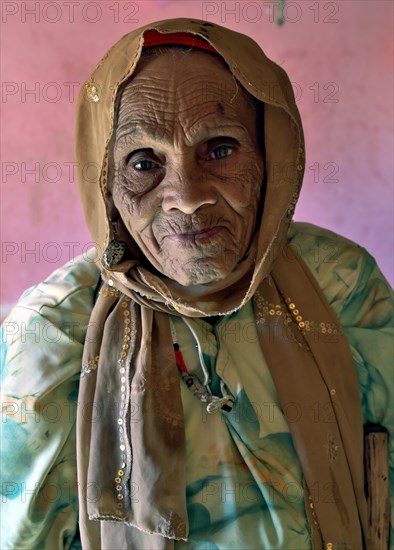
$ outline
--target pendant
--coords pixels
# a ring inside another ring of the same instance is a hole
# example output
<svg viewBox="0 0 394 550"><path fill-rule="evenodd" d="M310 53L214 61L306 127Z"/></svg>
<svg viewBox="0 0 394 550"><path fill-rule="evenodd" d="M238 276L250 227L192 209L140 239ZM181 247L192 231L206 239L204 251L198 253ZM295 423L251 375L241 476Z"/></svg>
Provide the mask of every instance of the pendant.
<svg viewBox="0 0 394 550"><path fill-rule="evenodd" d="M232 398L228 396L220 398L216 396L211 396L211 399L206 408L208 414L215 414L218 410L222 410L226 412L230 412L232 410L234 402Z"/></svg>
<svg viewBox="0 0 394 550"><path fill-rule="evenodd" d="M175 354L176 363L182 379L184 383L192 393L202 403L206 404L206 410L208 414L214 414L218 411L230 412L232 410L234 402L234 398L228 395L226 395L220 398L212 394L209 388L201 383L197 376L188 372L186 365L183 359L182 353L177 342L177 338L174 324L170 317L170 324L171 332ZM223 387L221 392L224 393Z"/></svg>
<svg viewBox="0 0 394 550"><path fill-rule="evenodd" d="M103 261L106 267L110 268L119 263L122 259L124 255L126 249L126 245L123 241L112 240L108 245L103 254Z"/></svg>
<svg viewBox="0 0 394 550"><path fill-rule="evenodd" d="M212 396L212 400L211 401L206 407L207 413L210 414L214 414L221 408L220 399L216 396Z"/></svg>

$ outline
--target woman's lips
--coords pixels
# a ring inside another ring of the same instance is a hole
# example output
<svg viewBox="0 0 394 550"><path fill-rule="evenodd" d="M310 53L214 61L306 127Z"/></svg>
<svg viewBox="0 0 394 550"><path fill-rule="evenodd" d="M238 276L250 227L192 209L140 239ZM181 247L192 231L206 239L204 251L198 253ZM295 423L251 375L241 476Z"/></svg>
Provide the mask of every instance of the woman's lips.
<svg viewBox="0 0 394 550"><path fill-rule="evenodd" d="M167 235L166 238L169 238L170 240L179 244L190 244L207 242L214 238L221 232L225 229L223 226L217 226L212 228L196 231L184 233L179 233Z"/></svg>

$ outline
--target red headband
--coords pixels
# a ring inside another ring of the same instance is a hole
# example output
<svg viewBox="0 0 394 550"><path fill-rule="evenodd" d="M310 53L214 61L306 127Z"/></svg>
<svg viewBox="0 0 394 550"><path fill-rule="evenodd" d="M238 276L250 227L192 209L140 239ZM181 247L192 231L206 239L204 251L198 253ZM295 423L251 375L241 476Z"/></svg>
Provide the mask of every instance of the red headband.
<svg viewBox="0 0 394 550"><path fill-rule="evenodd" d="M214 53L218 53L208 42L196 35L184 32L170 33L161 33L154 29L144 32L144 47L150 47L164 45L184 45L207 50Z"/></svg>

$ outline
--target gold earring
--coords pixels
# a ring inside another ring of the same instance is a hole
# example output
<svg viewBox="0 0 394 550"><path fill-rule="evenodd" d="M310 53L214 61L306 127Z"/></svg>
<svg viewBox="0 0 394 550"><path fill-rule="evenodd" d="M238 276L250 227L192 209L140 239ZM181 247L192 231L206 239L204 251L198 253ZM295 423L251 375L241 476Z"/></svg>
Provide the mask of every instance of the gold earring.
<svg viewBox="0 0 394 550"><path fill-rule="evenodd" d="M124 256L126 249L126 244L122 241L116 240L117 232L116 222L112 222L113 238L108 245L103 254L103 261L106 267L110 268L120 263Z"/></svg>

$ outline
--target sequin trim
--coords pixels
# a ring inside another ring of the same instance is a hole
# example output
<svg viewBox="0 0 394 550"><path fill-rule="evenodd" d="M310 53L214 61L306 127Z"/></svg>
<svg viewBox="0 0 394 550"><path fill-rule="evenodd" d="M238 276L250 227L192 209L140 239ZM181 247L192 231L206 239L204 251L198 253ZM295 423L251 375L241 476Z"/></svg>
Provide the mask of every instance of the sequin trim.
<svg viewBox="0 0 394 550"><path fill-rule="evenodd" d="M109 286L105 286L99 291L99 295L105 297L119 297L120 293L120 291L114 287Z"/></svg>
<svg viewBox="0 0 394 550"><path fill-rule="evenodd" d="M325 545L325 550L353 550L351 546L348 543L344 542L327 542Z"/></svg>
<svg viewBox="0 0 394 550"><path fill-rule="evenodd" d="M290 201L290 205L287 211L287 217L290 218L292 217L294 213L295 207L297 203L299 195L299 193L297 190L293 195Z"/></svg>
<svg viewBox="0 0 394 550"><path fill-rule="evenodd" d="M131 298L124 296L120 305L123 315L123 334L122 341L118 355L117 368L119 375L121 396L117 421L118 442L120 453L120 459L117 470L114 476L115 492L117 504L116 516L122 517L124 513L125 489L124 479L127 462L126 457L126 434L127 424L125 420L126 412L127 387L126 380L126 359L132 345L135 340L136 330L134 319L130 312L130 306Z"/></svg>
<svg viewBox="0 0 394 550"><path fill-rule="evenodd" d="M311 516L313 523L318 530L320 530L320 527L318 523L317 516L314 507L313 499L312 499L311 495L308 495L309 505L309 512Z"/></svg>
<svg viewBox="0 0 394 550"><path fill-rule="evenodd" d="M92 372L97 370L99 361L99 356L96 356L96 357L88 361L87 364L85 361L82 365L81 373L81 377L83 377Z"/></svg>
<svg viewBox="0 0 394 550"><path fill-rule="evenodd" d="M284 301L284 303L278 304L271 303L264 299L261 294L257 291L253 298L256 308L256 323L257 327L273 320L277 316L282 316L285 327L288 328L294 338L294 342L303 350L311 353L310 347L304 337L309 332L317 334L328 335L333 336L343 334L342 326L332 322L322 322L312 321L304 318L301 311L294 301L288 296Z"/></svg>
<svg viewBox="0 0 394 550"><path fill-rule="evenodd" d="M256 319L256 323L265 324L270 317L275 315L284 317L284 323L287 325L294 321L302 334L311 331L316 331L322 334L330 334L334 335L343 334L342 326L332 322L318 322L305 319L296 305L291 298L286 298L285 302L289 311L285 310L281 304L274 304L267 301L257 291L254 297L254 301L257 307ZM332 393L335 394L335 389Z"/></svg>

